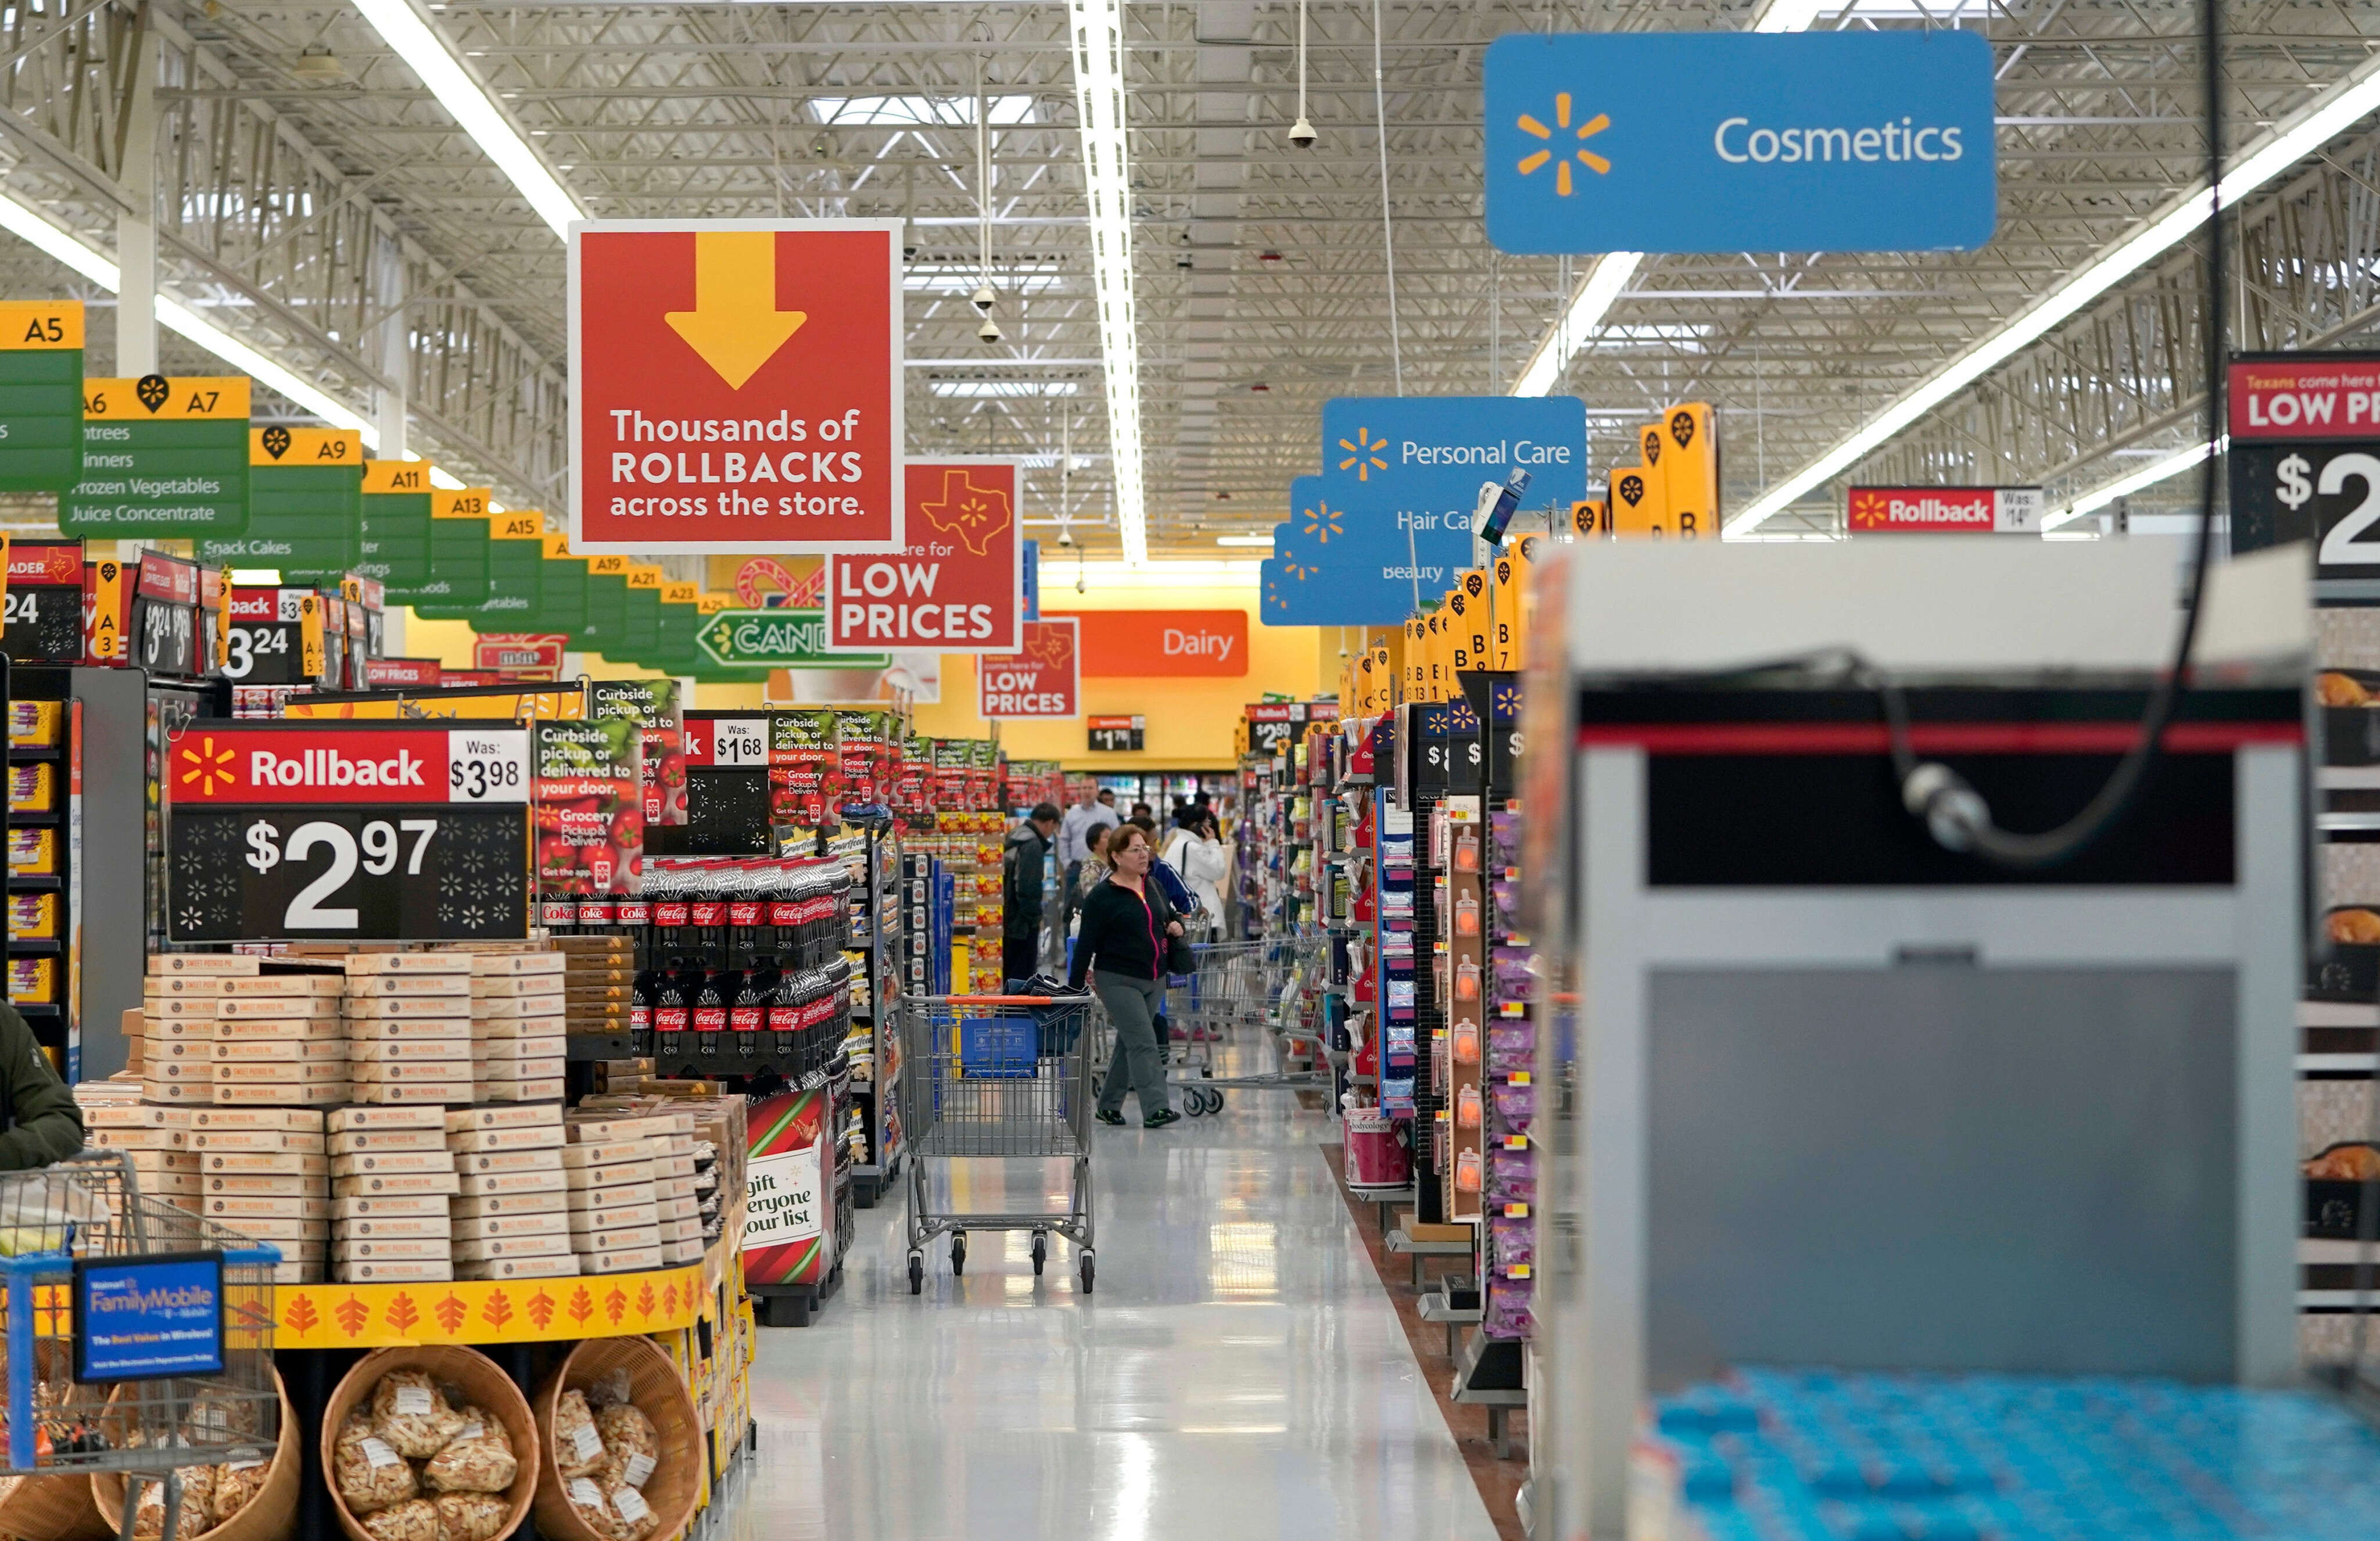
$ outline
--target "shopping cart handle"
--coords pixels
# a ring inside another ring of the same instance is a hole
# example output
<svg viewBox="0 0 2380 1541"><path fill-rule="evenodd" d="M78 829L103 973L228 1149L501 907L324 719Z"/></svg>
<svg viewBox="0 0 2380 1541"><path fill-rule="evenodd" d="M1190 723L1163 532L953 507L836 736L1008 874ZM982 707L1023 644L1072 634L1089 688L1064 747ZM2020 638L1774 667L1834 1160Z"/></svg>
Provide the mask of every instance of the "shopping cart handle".
<svg viewBox="0 0 2380 1541"><path fill-rule="evenodd" d="M1043 1007L1060 1004L1074 1004L1095 1000L1094 996L1088 991L1080 994L1061 996L1024 995L956 995L946 997L924 999L953 1006L1002 1006Z"/></svg>

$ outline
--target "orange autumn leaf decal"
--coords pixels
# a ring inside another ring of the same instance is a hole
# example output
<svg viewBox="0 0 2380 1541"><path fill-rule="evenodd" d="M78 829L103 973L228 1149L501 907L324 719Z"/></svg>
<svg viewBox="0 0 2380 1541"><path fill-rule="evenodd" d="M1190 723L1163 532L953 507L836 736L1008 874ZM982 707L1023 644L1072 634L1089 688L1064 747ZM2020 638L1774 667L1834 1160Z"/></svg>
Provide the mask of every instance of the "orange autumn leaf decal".
<svg viewBox="0 0 2380 1541"><path fill-rule="evenodd" d="M568 1313L573 1321L583 1326L593 1314L594 1306L593 1300L588 1289L582 1285L575 1290L568 1307Z"/></svg>
<svg viewBox="0 0 2380 1541"><path fill-rule="evenodd" d="M666 1316L674 1317L676 1313L678 1301L678 1284L674 1280L665 1286L662 1296L663 1311Z"/></svg>
<svg viewBox="0 0 2380 1541"><path fill-rule="evenodd" d="M284 1325L291 1330L302 1334L310 1331L321 1320L310 1293L299 1291L291 1292L289 1304L284 1317Z"/></svg>
<svg viewBox="0 0 2380 1541"><path fill-rule="evenodd" d="M547 1327L555 1314L556 1304L547 1292L540 1288L529 1300L526 1307L528 1316L534 1326L541 1330Z"/></svg>
<svg viewBox="0 0 2380 1541"><path fill-rule="evenodd" d="M384 1319L391 1328L400 1332L407 1331L420 1319L419 1311L407 1293L399 1292L392 1297L383 1313Z"/></svg>
<svg viewBox="0 0 2380 1541"><path fill-rule="evenodd" d="M974 556L988 555L990 539L1009 527L1012 517L1009 497L1003 490L976 487L965 468L945 467L941 498L918 503L918 510L935 529L960 540Z"/></svg>
<svg viewBox="0 0 2380 1541"><path fill-rule="evenodd" d="M468 1310L467 1304L451 1291L431 1308L437 1319L450 1335L459 1332Z"/></svg>
<svg viewBox="0 0 2380 1541"><path fill-rule="evenodd" d="M350 1339L358 1336L370 1315L370 1307L352 1292L346 1299L334 1307L332 1316Z"/></svg>
<svg viewBox="0 0 2380 1541"><path fill-rule="evenodd" d="M612 1323L616 1326L621 1323L628 1302L625 1293L615 1286L607 1294L604 1300L605 1310Z"/></svg>
<svg viewBox="0 0 2380 1541"><path fill-rule="evenodd" d="M652 1285L648 1281L642 1285L637 1298L637 1308L644 1317L649 1318L654 1314L656 1304L656 1295Z"/></svg>
<svg viewBox="0 0 2380 1541"><path fill-rule="evenodd" d="M501 1328L513 1317L514 1312L510 1302L504 1292L500 1289L491 1289L480 1312L481 1317L493 1327Z"/></svg>

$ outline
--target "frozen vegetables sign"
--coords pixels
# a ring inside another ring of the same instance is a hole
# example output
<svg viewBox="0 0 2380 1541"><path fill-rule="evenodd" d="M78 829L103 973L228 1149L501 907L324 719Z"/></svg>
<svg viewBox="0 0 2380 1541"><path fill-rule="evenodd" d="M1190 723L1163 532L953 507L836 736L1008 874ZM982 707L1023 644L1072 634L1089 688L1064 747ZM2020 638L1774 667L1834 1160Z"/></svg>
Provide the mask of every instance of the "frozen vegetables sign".
<svg viewBox="0 0 2380 1541"><path fill-rule="evenodd" d="M597 721L540 722L533 725L538 888L545 894L614 895L640 892L643 821L641 787L641 730L625 717Z"/></svg>

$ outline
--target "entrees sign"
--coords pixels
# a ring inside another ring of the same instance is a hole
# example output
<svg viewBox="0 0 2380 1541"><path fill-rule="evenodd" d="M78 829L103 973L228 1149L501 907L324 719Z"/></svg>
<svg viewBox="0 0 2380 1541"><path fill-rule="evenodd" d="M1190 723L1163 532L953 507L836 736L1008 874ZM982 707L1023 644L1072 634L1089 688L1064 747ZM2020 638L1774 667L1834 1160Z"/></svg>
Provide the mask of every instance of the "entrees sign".
<svg viewBox="0 0 2380 1541"><path fill-rule="evenodd" d="M759 668L823 668L880 669L890 665L890 655L829 651L824 613L820 609L722 609L703 621L698 637L703 650L722 666Z"/></svg>

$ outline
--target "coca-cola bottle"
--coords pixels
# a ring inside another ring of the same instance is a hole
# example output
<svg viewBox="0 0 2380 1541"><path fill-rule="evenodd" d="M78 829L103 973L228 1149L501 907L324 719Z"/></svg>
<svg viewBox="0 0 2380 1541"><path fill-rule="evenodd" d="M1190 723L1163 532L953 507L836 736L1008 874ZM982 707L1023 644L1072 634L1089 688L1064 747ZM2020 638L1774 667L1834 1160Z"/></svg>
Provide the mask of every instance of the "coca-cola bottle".
<svg viewBox="0 0 2380 1541"><path fill-rule="evenodd" d="M657 985L652 1013L653 1052L658 1067L665 1072L673 1065L684 1065L695 994L699 989L700 970L691 968L683 956L671 959L671 971Z"/></svg>
<svg viewBox="0 0 2380 1541"><path fill-rule="evenodd" d="M723 960L728 966L741 969L754 966L760 949L766 905L762 886L767 877L760 864L740 863L727 874L728 881L723 887L726 908Z"/></svg>
<svg viewBox="0 0 2380 1541"><path fill-rule="evenodd" d="M657 969L647 967L639 970L634 980L630 1018L631 1054L640 1059L653 1055L654 1013L661 1001L664 976Z"/></svg>
<svg viewBox="0 0 2380 1541"><path fill-rule="evenodd" d="M726 938L727 899L724 888L725 874L720 868L722 864L706 861L705 869L693 878L694 889L688 895L689 912L688 923L693 928L694 948L711 968L726 966L729 961L723 951Z"/></svg>
<svg viewBox="0 0 2380 1541"><path fill-rule="evenodd" d="M769 1016L775 1065L780 1074L797 1080L799 1074L797 1060L806 1002L807 972L790 969L783 974L770 1009Z"/></svg>
<svg viewBox="0 0 2380 1541"><path fill-rule="evenodd" d="M763 893L764 921L763 944L780 960L795 957L795 935L800 919L795 864L780 861L770 863Z"/></svg>
<svg viewBox="0 0 2380 1541"><path fill-rule="evenodd" d="M770 1009L779 983L779 973L774 957L764 954L754 959L754 968L742 978L739 989L730 1004L730 1029L735 1041L737 1060L748 1062L757 1054Z"/></svg>
<svg viewBox="0 0 2380 1541"><path fill-rule="evenodd" d="M646 943L646 962L668 957L672 972L682 966L689 938L690 904L685 891L685 873L674 865L656 875L649 868L648 882L657 887L650 905L650 931Z"/></svg>
<svg viewBox="0 0 2380 1541"><path fill-rule="evenodd" d="M742 989L742 975L735 969L714 969L707 972L692 1007L697 1055L707 1062L719 1053L719 1035L729 1029L729 1007Z"/></svg>

